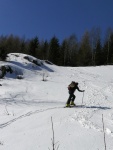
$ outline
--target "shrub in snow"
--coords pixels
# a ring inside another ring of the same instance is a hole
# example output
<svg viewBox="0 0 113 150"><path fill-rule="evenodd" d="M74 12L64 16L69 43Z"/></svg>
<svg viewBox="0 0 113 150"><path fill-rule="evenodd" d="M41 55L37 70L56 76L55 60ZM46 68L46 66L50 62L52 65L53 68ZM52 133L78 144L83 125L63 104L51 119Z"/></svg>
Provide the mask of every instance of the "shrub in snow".
<svg viewBox="0 0 113 150"><path fill-rule="evenodd" d="M45 60L46 63L52 65L54 64L50 62L51 61Z"/></svg>
<svg viewBox="0 0 113 150"><path fill-rule="evenodd" d="M23 58L27 60L30 61L29 57L27 56L26 56Z"/></svg>
<svg viewBox="0 0 113 150"><path fill-rule="evenodd" d="M21 75L17 75L17 79L22 79L25 78Z"/></svg>
<svg viewBox="0 0 113 150"><path fill-rule="evenodd" d="M33 60L33 63L39 66L41 66L41 64L39 64L37 60Z"/></svg>
<svg viewBox="0 0 113 150"><path fill-rule="evenodd" d="M36 59L31 56L24 56L24 59L28 60L30 62L34 63L34 64L39 66L43 65L43 62L40 60Z"/></svg>
<svg viewBox="0 0 113 150"><path fill-rule="evenodd" d="M52 117L51 116L52 129L52 134L53 134L51 139L52 141L52 150L58 150L59 149L59 145L55 145L59 143L57 142L56 144L55 139L55 137L54 130ZM49 148L49 150L50 150L50 149Z"/></svg>
<svg viewBox="0 0 113 150"><path fill-rule="evenodd" d="M46 70L43 70L42 75L42 81L47 81L48 73Z"/></svg>
<svg viewBox="0 0 113 150"><path fill-rule="evenodd" d="M6 61L7 57L7 53L4 49L0 48L0 61Z"/></svg>
<svg viewBox="0 0 113 150"><path fill-rule="evenodd" d="M6 74L8 71L11 75L13 72L13 71L10 66L1 66L1 74L0 78L3 78Z"/></svg>

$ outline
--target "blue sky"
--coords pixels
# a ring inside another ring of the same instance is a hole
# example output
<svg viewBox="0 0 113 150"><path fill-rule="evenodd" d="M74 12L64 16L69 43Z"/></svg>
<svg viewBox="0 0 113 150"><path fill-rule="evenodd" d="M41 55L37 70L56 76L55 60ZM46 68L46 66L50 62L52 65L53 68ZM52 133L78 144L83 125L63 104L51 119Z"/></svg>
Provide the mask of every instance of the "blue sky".
<svg viewBox="0 0 113 150"><path fill-rule="evenodd" d="M83 35L86 30L90 30L94 27L98 27L102 30L103 34L109 26L110 27L113 28L113 0L0 0L0 35L11 35L9 34L17 35L20 37L31 38L37 36L40 40L44 39L50 40L54 35L61 41L67 37L68 37L73 34L75 34L79 39Z"/></svg>

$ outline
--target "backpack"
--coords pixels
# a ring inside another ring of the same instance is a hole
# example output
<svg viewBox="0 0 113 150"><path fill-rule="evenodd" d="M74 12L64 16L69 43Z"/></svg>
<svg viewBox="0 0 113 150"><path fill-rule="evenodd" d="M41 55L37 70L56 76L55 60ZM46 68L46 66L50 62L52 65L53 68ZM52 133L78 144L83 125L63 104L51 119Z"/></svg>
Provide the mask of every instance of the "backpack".
<svg viewBox="0 0 113 150"><path fill-rule="evenodd" d="M76 86L78 85L78 83L73 81L72 80L71 84L68 85L68 90L70 90Z"/></svg>
<svg viewBox="0 0 113 150"><path fill-rule="evenodd" d="M72 89L71 88L69 84L68 86L68 90Z"/></svg>

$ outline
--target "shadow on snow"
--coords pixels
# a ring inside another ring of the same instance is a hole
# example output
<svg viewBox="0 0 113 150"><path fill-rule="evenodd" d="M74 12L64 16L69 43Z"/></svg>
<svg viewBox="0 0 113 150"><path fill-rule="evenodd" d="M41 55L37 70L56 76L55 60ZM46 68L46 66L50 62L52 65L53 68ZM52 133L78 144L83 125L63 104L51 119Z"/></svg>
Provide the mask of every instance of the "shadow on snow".
<svg viewBox="0 0 113 150"><path fill-rule="evenodd" d="M102 110L112 109L110 107L98 106L90 106L82 105L77 105L77 107L83 108L81 107L85 108L94 109L96 108L97 109L104 109Z"/></svg>

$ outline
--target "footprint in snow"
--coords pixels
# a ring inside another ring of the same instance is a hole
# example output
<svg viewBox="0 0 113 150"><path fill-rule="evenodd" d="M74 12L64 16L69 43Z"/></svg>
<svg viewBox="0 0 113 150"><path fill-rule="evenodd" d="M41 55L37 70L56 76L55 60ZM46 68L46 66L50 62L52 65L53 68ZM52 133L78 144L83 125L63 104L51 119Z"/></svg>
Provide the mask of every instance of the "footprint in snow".
<svg viewBox="0 0 113 150"><path fill-rule="evenodd" d="M105 129L106 134L111 135L113 138L113 132L108 128Z"/></svg>

